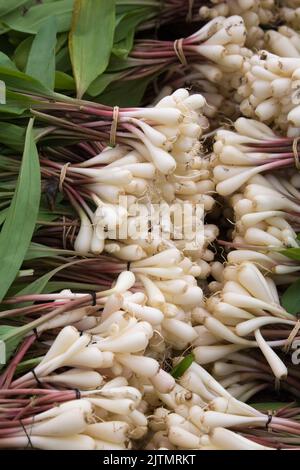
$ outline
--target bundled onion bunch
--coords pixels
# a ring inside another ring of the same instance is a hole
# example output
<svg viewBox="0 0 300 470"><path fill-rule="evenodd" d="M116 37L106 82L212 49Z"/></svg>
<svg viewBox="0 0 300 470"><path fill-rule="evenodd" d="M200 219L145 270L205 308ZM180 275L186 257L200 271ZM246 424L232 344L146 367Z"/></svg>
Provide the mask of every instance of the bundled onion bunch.
<svg viewBox="0 0 300 470"><path fill-rule="evenodd" d="M258 450L295 446L299 445L297 416L299 409L291 409L289 414L279 410L277 415L271 416L239 401L205 370L193 362L180 378L179 383L169 394L158 394L165 407L157 407L148 425L155 432L147 448L152 449L162 448L170 450L176 449L223 450L229 449ZM286 441L281 439L283 431L287 433Z"/></svg>
<svg viewBox="0 0 300 470"><path fill-rule="evenodd" d="M136 40L133 49L122 65L119 61L110 65L110 71L116 72L116 80L131 80L159 74L165 72L176 74L178 67L178 60L183 66L196 63L206 76L212 76L217 73L223 75L235 73L242 74L244 70L245 58L252 55L251 51L244 47L246 32L243 20L240 16L236 15L228 18L221 16L216 17L192 35L175 41L143 40Z"/></svg>
<svg viewBox="0 0 300 470"><path fill-rule="evenodd" d="M255 180L255 176L264 173L273 173L283 168L292 168L296 169L298 165L298 140L291 137L283 137L273 132L270 127L256 120L252 120L243 118L239 118L234 124L235 132L230 130L221 129L216 132L216 140L214 146L213 172L217 184L216 189L219 194L225 197L233 194L241 188L251 179ZM292 188L288 182L283 182L283 185L287 186L285 193L289 191L294 192L296 197L297 190ZM261 181L258 177L256 181ZM274 184L276 189L278 185Z"/></svg>
<svg viewBox="0 0 300 470"><path fill-rule="evenodd" d="M230 393L236 398L244 402L248 402L258 393L264 390L267 392L274 389L274 377L270 368L260 353L250 350L232 353L225 358L215 362L212 369L212 373L216 380ZM287 346L283 352L285 360L289 373L285 380L275 384L276 392L279 394L281 390L289 393L296 397L299 397L299 379L297 366L292 364L289 360L287 355L289 346L287 342ZM284 334L282 329L279 333ZM286 329L285 334L289 333Z"/></svg>
<svg viewBox="0 0 300 470"><path fill-rule="evenodd" d="M250 69L245 75L242 85L238 88L237 99L241 100L241 111L245 116L258 118L261 122L273 123L282 130L287 132L290 137L299 136L299 111L298 94L299 82L298 75L299 64L298 50L296 57L289 57L287 52L283 57L265 51L261 51L249 60Z"/></svg>
<svg viewBox="0 0 300 470"><path fill-rule="evenodd" d="M263 43L264 31L260 26L273 24L276 19L275 4L275 0L228 0L224 2L223 0L212 0L209 4L201 7L199 11L200 17L204 19L214 18L220 15L224 16L239 15L243 18L247 31L247 38L246 45L251 48L261 48Z"/></svg>
<svg viewBox="0 0 300 470"><path fill-rule="evenodd" d="M232 100L232 92L237 89L240 83L240 78L239 74L231 73L222 74L219 68L212 64L204 65L193 63L182 69L171 70L170 74L164 75L157 81L160 91L159 95L155 97L155 102L168 95L177 89L182 87L190 89L194 92L199 93L205 98L206 103L203 109L203 113L209 120L209 129L219 128L226 118L234 119L240 115L239 107L237 103ZM153 99L152 93L156 94L154 89L147 99Z"/></svg>

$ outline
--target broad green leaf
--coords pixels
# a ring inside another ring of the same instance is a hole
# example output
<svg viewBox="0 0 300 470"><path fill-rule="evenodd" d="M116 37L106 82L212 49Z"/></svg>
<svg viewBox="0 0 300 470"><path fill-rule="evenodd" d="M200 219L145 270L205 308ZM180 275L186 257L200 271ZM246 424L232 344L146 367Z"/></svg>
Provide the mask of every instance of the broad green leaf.
<svg viewBox="0 0 300 470"><path fill-rule="evenodd" d="M60 71L56 71L55 76L55 89L57 90L74 91L76 87L74 79L69 75L65 73Z"/></svg>
<svg viewBox="0 0 300 470"><path fill-rule="evenodd" d="M11 68L13 70L17 70L17 69L15 65L7 55L2 52L0 52L0 66L7 67L7 68Z"/></svg>
<svg viewBox="0 0 300 470"><path fill-rule="evenodd" d="M108 64L113 44L115 25L115 0L75 0L71 31L69 41L69 46L71 59L77 90L77 97L81 98L90 85L100 74L104 72Z"/></svg>
<svg viewBox="0 0 300 470"><path fill-rule="evenodd" d="M0 65L0 80L4 81L8 89L12 91L21 92L27 92L35 94L39 94L50 97L52 96L51 91L36 79L22 72L5 67Z"/></svg>
<svg viewBox="0 0 300 470"><path fill-rule="evenodd" d="M0 105L0 113L2 118L7 118L20 116L30 109L33 104L37 102L29 97L15 93L9 90L6 90L6 104Z"/></svg>
<svg viewBox="0 0 300 470"><path fill-rule="evenodd" d="M2 226L6 218L7 213L8 209L2 209L4 210L0 211L0 227Z"/></svg>
<svg viewBox="0 0 300 470"><path fill-rule="evenodd" d="M191 365L194 361L194 355L192 354L190 354L186 356L172 369L171 374L175 379L179 379L186 371Z"/></svg>
<svg viewBox="0 0 300 470"><path fill-rule="evenodd" d="M45 21L35 37L32 44L26 68L26 73L38 80L46 87L52 90L54 89L55 77L55 54L57 27L56 17L52 16Z"/></svg>
<svg viewBox="0 0 300 470"><path fill-rule="evenodd" d="M97 77L93 82L88 89L87 92L91 97L93 97L97 96L103 92L108 86L108 85L114 81L117 81L118 79L119 74L118 73L114 73L108 74L110 73L105 73Z"/></svg>
<svg viewBox="0 0 300 470"><path fill-rule="evenodd" d="M24 146L26 130L22 127L18 126L14 124L3 122L0 121L0 143L1 143L13 149L18 151L22 151Z"/></svg>
<svg viewBox="0 0 300 470"><path fill-rule="evenodd" d="M125 58L127 57L121 58L112 54L107 68L106 73L113 73L117 72L126 71L131 68L133 69L136 66L141 66L143 63L141 59Z"/></svg>
<svg viewBox="0 0 300 470"><path fill-rule="evenodd" d="M300 261L300 248L291 248L281 251L282 254L294 260Z"/></svg>
<svg viewBox="0 0 300 470"><path fill-rule="evenodd" d="M283 307L290 313L295 315L296 314L300 312L300 279L299 279L288 287L288 288L284 293L281 300L282 302Z"/></svg>
<svg viewBox="0 0 300 470"><path fill-rule="evenodd" d="M1 17L13 11L19 7L24 6L27 2L28 4L28 0L0 0L0 15Z"/></svg>
<svg viewBox="0 0 300 470"><path fill-rule="evenodd" d="M145 93L147 87L149 83L153 80L153 76L135 80L121 81L114 82L108 86L105 90L101 95L97 97L96 101L100 102L106 105L112 106L129 107L139 106Z"/></svg>
<svg viewBox="0 0 300 470"><path fill-rule="evenodd" d="M10 29L7 25L3 24L0 20L0 35L2 35L10 31Z"/></svg>
<svg viewBox="0 0 300 470"><path fill-rule="evenodd" d="M28 36L19 44L15 50L13 58L15 63L19 70L24 71L26 68L26 66L31 47L34 39L34 36Z"/></svg>
<svg viewBox="0 0 300 470"><path fill-rule="evenodd" d="M29 246L34 230L39 208L41 189L39 159L33 135L33 120L30 120L26 133L24 152L18 180L14 196L5 220L0 236L0 300L2 300L11 284L14 280L21 266Z"/></svg>
<svg viewBox="0 0 300 470"><path fill-rule="evenodd" d="M135 32L134 28L132 31L130 31L126 37L117 43L115 43L113 48L111 53L115 55L114 56L118 57L121 59L126 59L132 48L134 40Z"/></svg>
<svg viewBox="0 0 300 470"><path fill-rule="evenodd" d="M129 12L121 17L117 24L115 32L114 41L113 53L119 57L123 58L127 56L132 48L134 39L135 31L138 25L152 17L153 13L153 9L148 7L144 8L140 8Z"/></svg>
<svg viewBox="0 0 300 470"><path fill-rule="evenodd" d="M20 14L19 10L14 11L2 18L3 23L10 27L11 29L25 33L36 34L50 16L55 16L57 20L57 32L65 32L70 30L74 0L60 0L58 1L48 1L41 4L30 7L26 13L22 15Z"/></svg>
<svg viewBox="0 0 300 470"><path fill-rule="evenodd" d="M7 325L1 325L0 328L0 341L4 341L6 349L6 361L8 361L15 351L18 346L22 340L22 335L20 336L16 336L8 340L5 339L6 335L17 331L18 329L19 328ZM1 364L0 364L0 369L5 365Z"/></svg>
<svg viewBox="0 0 300 470"><path fill-rule="evenodd" d="M59 71L63 72L68 73L72 71L72 66L70 58L69 50L68 46L61 48L56 57L56 69Z"/></svg>

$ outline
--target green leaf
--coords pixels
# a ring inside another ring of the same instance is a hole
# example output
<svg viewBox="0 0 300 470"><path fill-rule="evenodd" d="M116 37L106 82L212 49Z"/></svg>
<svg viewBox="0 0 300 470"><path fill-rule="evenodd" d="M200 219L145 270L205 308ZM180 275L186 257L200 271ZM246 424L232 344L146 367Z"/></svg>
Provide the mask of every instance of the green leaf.
<svg viewBox="0 0 300 470"><path fill-rule="evenodd" d="M14 62L12 62L8 56L2 52L0 52L0 65L4 67L11 68L13 70L17 70L16 66L15 66Z"/></svg>
<svg viewBox="0 0 300 470"><path fill-rule="evenodd" d="M68 288L74 291L86 292L95 291L99 291L99 285L95 284L87 284L78 282L64 281L52 281L54 282L49 282L45 288L44 287L43 293L48 293L59 292L64 289Z"/></svg>
<svg viewBox="0 0 300 470"><path fill-rule="evenodd" d="M16 331L19 329L16 327L5 325L1 325L0 328L0 340L5 342L6 351L5 349L6 355L6 362L7 362L14 352L22 340L23 335L19 336L16 336L8 340L4 339L6 335ZM1 365L0 363L0 367L1 369Z"/></svg>
<svg viewBox="0 0 300 470"><path fill-rule="evenodd" d="M288 407L290 404L291 403L273 402L268 402L264 403L251 403L250 406L258 410L263 412L272 411L276 411L282 408Z"/></svg>
<svg viewBox="0 0 300 470"><path fill-rule="evenodd" d="M55 76L55 89L57 90L74 91L76 87L75 86L75 82L73 78L69 75L65 73L60 71L56 71Z"/></svg>
<svg viewBox="0 0 300 470"><path fill-rule="evenodd" d="M134 29L128 33L127 37L123 39L117 43L115 43L113 48L112 50L112 54L117 57L123 60L127 58L133 46L134 38L135 34L135 30Z"/></svg>
<svg viewBox="0 0 300 470"><path fill-rule="evenodd" d="M113 53L119 57L123 58L127 57L133 46L134 37L137 26L141 23L145 21L153 16L153 9L148 7L140 8L129 12L121 16L116 27L114 41Z"/></svg>
<svg viewBox="0 0 300 470"><path fill-rule="evenodd" d="M114 81L118 80L119 73L114 73L108 74L110 73L105 73L97 77L93 82L88 89L87 93L92 97L98 96L100 94L108 87L108 85Z"/></svg>
<svg viewBox="0 0 300 470"><path fill-rule="evenodd" d="M75 0L71 31L69 41L69 46L71 59L77 90L77 97L81 98L90 85L100 74L104 72L108 64L113 44L115 21L115 0Z"/></svg>
<svg viewBox="0 0 300 470"><path fill-rule="evenodd" d="M300 261L300 248L288 248L290 249L283 250L280 252L284 255L294 260Z"/></svg>
<svg viewBox="0 0 300 470"><path fill-rule="evenodd" d="M26 113L24 112L29 110L32 105L36 101L26 96L17 94L9 90L6 90L6 104L0 105L0 113L2 118L7 118L20 116Z"/></svg>
<svg viewBox="0 0 300 470"><path fill-rule="evenodd" d="M16 373L17 375L26 373L26 372L30 371L34 368L40 363L44 356L39 356L41 357L38 357L26 360L19 363L16 369Z"/></svg>
<svg viewBox="0 0 300 470"><path fill-rule="evenodd" d="M69 267L74 265L79 264L83 261L81 260L77 260L61 265L47 273L28 285L15 295L20 296L32 294L38 294L43 292L47 285L50 280L59 272ZM24 305L28 305L27 301L26 303L18 304L20 306Z"/></svg>
<svg viewBox="0 0 300 470"><path fill-rule="evenodd" d="M51 97L52 95L51 91L36 79L22 72L5 67L0 64L0 80L4 81L6 85L7 89L14 91L25 92L36 94L40 94L44 96Z"/></svg>
<svg viewBox="0 0 300 470"><path fill-rule="evenodd" d="M192 354L190 354L186 356L172 369L171 374L175 379L179 379L186 371L191 365L194 361L194 355Z"/></svg>
<svg viewBox="0 0 300 470"><path fill-rule="evenodd" d="M22 127L18 126L14 124L3 122L0 121L0 142L5 145L13 149L18 151L22 151L24 146L26 130Z"/></svg>
<svg viewBox="0 0 300 470"><path fill-rule="evenodd" d="M153 79L153 75L149 77L141 78L136 80L120 81L114 82L109 85L101 95L97 97L96 101L100 102L106 105L112 106L129 107L139 106L140 105L148 85Z"/></svg>
<svg viewBox="0 0 300 470"><path fill-rule="evenodd" d="M55 54L57 27L56 17L52 16L45 21L35 37L32 44L26 68L26 73L35 78L48 88L52 90L54 89L55 77Z"/></svg>
<svg viewBox="0 0 300 470"><path fill-rule="evenodd" d="M49 0L39 5L31 6L26 13L22 15L19 10L16 10L2 18L3 23L10 27L11 29L25 33L36 34L47 20L51 16L55 16L57 20L57 30L59 33L69 31L71 26L71 22L74 0L69 0L49 1ZM12 0L7 0L5 1L9 2Z"/></svg>
<svg viewBox="0 0 300 470"><path fill-rule="evenodd" d="M69 49L68 47L63 47L58 53L56 57L56 69L62 72L63 72L67 73L72 71L72 67L70 58Z"/></svg>
<svg viewBox="0 0 300 470"><path fill-rule="evenodd" d="M282 304L285 309L290 313L295 315L296 314L300 312L300 279L299 279L288 287L288 288L284 293L281 300L282 300Z"/></svg>
<svg viewBox="0 0 300 470"><path fill-rule="evenodd" d="M27 63L30 51L34 38L34 36L29 36L21 42L20 43L15 50L13 58L15 63L19 70L23 71L26 69L26 65Z"/></svg>
<svg viewBox="0 0 300 470"><path fill-rule="evenodd" d="M42 258L48 258L67 255L71 255L74 256L75 252L68 250L50 248L46 246L39 244L35 243L31 243L24 259L27 260L32 260Z"/></svg>
<svg viewBox="0 0 300 470"><path fill-rule="evenodd" d="M39 208L41 189L39 159L33 135L33 120L30 120L26 133L24 152L18 180L15 192L0 235L0 257L1 261L0 270L0 300L2 300L10 286L14 280L21 266L29 246L34 230Z"/></svg>
<svg viewBox="0 0 300 470"><path fill-rule="evenodd" d="M27 1L29 0L0 0L0 15L1 17L13 11L19 7L24 5L29 2Z"/></svg>

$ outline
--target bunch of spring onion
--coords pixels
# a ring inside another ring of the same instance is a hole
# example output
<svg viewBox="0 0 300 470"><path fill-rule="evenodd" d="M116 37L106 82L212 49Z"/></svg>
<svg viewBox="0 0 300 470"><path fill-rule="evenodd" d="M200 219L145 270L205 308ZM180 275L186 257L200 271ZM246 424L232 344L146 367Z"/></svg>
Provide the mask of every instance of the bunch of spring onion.
<svg viewBox="0 0 300 470"><path fill-rule="evenodd" d="M49 109L57 111L55 116L44 113L35 112L39 118L50 121L62 128L65 133L70 126L79 129L93 140L88 143L84 141L69 149L52 149L46 148L41 151L42 173L46 181L55 181L58 188L62 190L81 219L81 225L74 244L75 251L85 255L92 253L98 256L104 250L125 261L135 261L148 255L148 226L142 236L137 232L145 213L149 212L149 204L159 204L162 211L162 204L171 216L169 225L167 221L161 234L157 235L153 243L165 245L164 238L181 250L188 252L192 240L175 236L180 229L176 215L187 203L191 206L202 205L205 212L210 211L214 204L213 194L214 186L208 160L200 151L200 145L198 140L207 124L207 119L203 117L201 111L205 104L205 100L200 94L190 95L186 89L178 89L171 95L165 96L154 107L129 110L119 110L116 120L112 119L114 114L112 108L84 106L87 113L101 115L103 121L85 122L88 116L82 113L80 125L75 105L52 105ZM217 230L207 225L203 245L198 253L198 258L216 236ZM189 222L185 219L185 231L195 232L196 215L190 214ZM119 144L113 148L104 147L115 125L115 139ZM74 123L67 122L59 118L59 112L66 106ZM47 230L42 230L42 240L37 237L35 241L42 242L47 238ZM108 233L117 228L117 232L112 239ZM97 134L102 140L101 145L97 139ZM88 131L94 128L90 137ZM122 196L126 206L122 206ZM210 261L211 254L207 253Z"/></svg>
<svg viewBox="0 0 300 470"><path fill-rule="evenodd" d="M252 348L259 348L266 359L277 380L284 380L288 372L285 364L274 351L273 348L285 348L298 336L298 326L297 319L292 315L286 312L280 304L276 287L272 279L264 276L253 262L247 261L238 265L230 264L226 267L223 274L224 280L221 290L207 300L206 307L209 313L203 318L203 324L211 334L206 339L207 343L198 347L194 350L196 360L201 364L211 363L227 355L240 350ZM264 334L265 328L268 332Z"/></svg>
<svg viewBox="0 0 300 470"><path fill-rule="evenodd" d="M214 176L216 183L216 191L221 195L225 197L235 193L252 178L263 173L272 173L283 168L295 168L298 163L298 140L291 137L284 137L277 135L265 124L256 120L240 118L234 123L235 132L229 130L221 129L216 132L216 141L214 145ZM284 192L286 195L289 190L297 196L297 190L292 188L287 181L282 184L288 188Z"/></svg>
<svg viewBox="0 0 300 470"><path fill-rule="evenodd" d="M298 231L298 219L299 215L297 189L281 175L277 177L273 175L260 176L260 175L250 179L241 191L241 193L232 197L234 211L236 214L236 228L233 241L241 245L254 245L255 248L261 247L261 251L265 251L274 249L278 251L281 249L292 247L297 248L296 232L293 227ZM297 178L298 174L292 173L293 176Z"/></svg>
<svg viewBox="0 0 300 470"><path fill-rule="evenodd" d="M203 4L203 0L195 0L186 2L182 0L163 0L165 1L157 0L151 1L139 5L142 7L148 6L152 7L158 10L158 17L154 19L150 19L141 24L138 29L141 30L152 29L156 27L164 24L168 24L176 22L183 21L192 22L199 21L199 9Z"/></svg>
<svg viewBox="0 0 300 470"><path fill-rule="evenodd" d="M212 373L215 379L230 393L237 399L243 402L247 402L259 392L263 390L270 391L274 391L274 377L268 365L262 355L252 350L248 350L230 354L226 358L216 361L212 368ZM279 394L281 390L286 392L295 397L299 397L299 376L296 365L294 365L288 360L286 355L285 359L289 372L286 380L281 382L276 391Z"/></svg>
<svg viewBox="0 0 300 470"><path fill-rule="evenodd" d="M242 73L244 64L244 57L251 56L251 52L244 47L246 32L242 17L236 15L228 18L221 16L216 17L191 36L174 41L146 40L136 40L133 48L125 62L121 67L119 61L114 65L112 70L116 72L116 80L134 80L152 75L155 76L163 72L170 74L172 69L175 73L180 63L184 66L191 63L199 64L199 68L204 70L206 74L209 74L210 63L214 65L212 72L217 69L218 73L227 73L238 72Z"/></svg>
<svg viewBox="0 0 300 470"><path fill-rule="evenodd" d="M299 226L298 192L299 182L299 174L292 169L288 180L285 175L275 176L271 174L252 176L245 185L240 188L240 192L232 196L230 202L233 209L233 215L235 223L235 230L230 232L233 241L227 245L239 249L237 253L233 252L228 255L233 262L243 261L247 259L246 251L250 260L258 263L272 274L291 274L298 270L294 262L281 253L285 248L298 248L297 233ZM241 250L244 254L238 255Z"/></svg>
<svg viewBox="0 0 300 470"><path fill-rule="evenodd" d="M1 416L0 423L0 447L5 449L14 448L33 448L47 450L118 450L131 448L134 440L141 437L147 429L147 419L143 413L138 410L141 402L141 393L133 387L129 386L125 378L121 377L117 379L108 381L99 388L88 392L80 392L80 398L68 400L61 404L63 393L50 388L39 388L34 391L35 397L32 403L32 415L27 417L20 412L14 415L19 418L10 420ZM14 397L14 403L16 408L26 400L18 398L16 393L9 395ZM3 397L5 393L1 393L1 400L7 408L12 410L12 417L15 409L9 408ZM27 390L20 390L19 395L26 396ZM9 390L14 393L19 390Z"/></svg>
<svg viewBox="0 0 300 470"><path fill-rule="evenodd" d="M213 0L200 8L199 13L200 17L207 20L221 15L227 17L231 15L238 15L243 18L247 31L247 35L246 46L252 48L261 48L263 42L264 32L260 25L269 25L275 22L276 16L274 9L275 5L274 0L226 0Z"/></svg>
<svg viewBox="0 0 300 470"><path fill-rule="evenodd" d="M124 312L120 312L116 317L112 317L112 321L121 321L126 312L148 321L162 331L167 343L172 344L175 348L183 350L198 336L192 325L197 325L197 309L203 302L203 295L202 290L197 284L195 276L199 276L205 279L209 272L204 261L200 265L193 263L176 249L169 249L148 258L130 264L131 271L124 271L126 265L122 268L116 284L110 289L105 288L106 284L110 287L116 268L111 274L111 281L108 277L100 278L98 286L102 284L102 289L97 295L97 301L102 307L109 295L118 294L110 309L114 308L118 311L123 308ZM71 299L81 306L74 316L74 325L81 324L82 316L86 317L85 309L81 308L87 300L90 306L91 296L84 294L73 294L68 289L58 294L44 294L16 296L5 301L4 305L17 304L23 302L40 302L35 308L22 307L5 311L1 314L1 318L15 318L26 313L27 319L33 319L33 328L39 320L35 320L37 314L46 313L45 319L51 315L50 329L69 325L73 315L68 312L72 307ZM84 323L87 330L97 331L98 314L91 311ZM108 260L101 259L96 261L103 265L104 274L114 267L113 262L109 265ZM121 299L120 294L125 288L132 290L133 294L126 301ZM58 317L52 321L52 316L58 308L62 308L62 317ZM84 278L78 275L79 280L84 282ZM47 322L41 330L47 329ZM30 322L26 328L30 332ZM139 305L131 305L135 302ZM114 313L114 309L109 311ZM54 304L50 302L54 300Z"/></svg>
<svg viewBox="0 0 300 470"><path fill-rule="evenodd" d="M265 51L261 51L249 60L248 64L250 68L245 75L242 83L238 90L236 97L241 100L240 108L242 113L248 117L253 117L262 122L273 123L282 130L287 132L288 137L299 136L300 111L298 95L299 83L299 70L300 64L298 50L296 57L289 57L288 52L282 57Z"/></svg>
<svg viewBox="0 0 300 470"><path fill-rule="evenodd" d="M178 350L186 350L197 337L197 330L193 325L197 324L197 308L202 302L202 292L191 275L179 276L181 254L170 250L156 255L142 266L132 268L141 283L141 288L137 289L133 272L122 272L111 289L99 292L92 298L86 294L72 294L68 289L58 294L44 294L15 297L5 303L40 302L35 306L18 308L2 312L1 316L6 322L15 319L13 332L5 338L7 344L15 338L25 336L24 343L1 377L3 388L28 387L32 388L38 379L39 382L80 385L84 384L87 389L95 387L95 381L102 381L102 377L96 374L76 375L76 369L87 369L87 372L98 370L101 374L117 376L123 373L128 377L135 374L156 384L158 390L172 388L173 382L166 378L155 357L160 361L169 354L168 350L172 347ZM33 372L29 372L13 381L17 367L33 344L38 363ZM169 266L165 268L155 268L155 262L164 258L169 260ZM17 319L19 315L26 316L27 324L18 326ZM61 367L73 367L67 374L56 374ZM52 337L53 344L45 356L40 356L51 342ZM177 266L171 275L170 261ZM96 306L89 306L94 298ZM33 328L40 341L32 334ZM85 333L81 337L77 329ZM57 337L57 330L63 328ZM187 259L182 263L187 265ZM174 278L175 273L179 279ZM128 291L134 287L133 292ZM146 351L146 356L141 355Z"/></svg>
<svg viewBox="0 0 300 470"><path fill-rule="evenodd" d="M203 109L203 113L209 120L209 129L219 128L224 117L233 119L239 115L239 109L237 103L233 102L231 97L232 91L238 87L239 83L239 75L236 73L223 73L214 64L204 65L193 63L184 68L180 68L175 71L171 70L169 74L164 75L157 79L157 84L154 88L151 95L151 100L156 92L157 85L160 90L158 97L157 94L155 100L158 101L163 97L169 95L173 90L184 87L192 90L197 93L199 93L205 98L206 103Z"/></svg>
<svg viewBox="0 0 300 470"><path fill-rule="evenodd" d="M299 446L299 423L291 418L297 417L298 409L291 410L290 414L280 413L276 416L271 416L267 413L263 413L238 400L204 369L200 366L193 362L180 378L179 383L169 394L157 394L165 407L157 407L150 421L149 425L154 434L147 447L151 449L163 448L172 450L177 449L253 449L276 448L282 446L281 436L284 432L289 435L286 441L287 449L291 445ZM259 439L256 432L267 430L272 432L270 441L267 437L271 435L267 432Z"/></svg>

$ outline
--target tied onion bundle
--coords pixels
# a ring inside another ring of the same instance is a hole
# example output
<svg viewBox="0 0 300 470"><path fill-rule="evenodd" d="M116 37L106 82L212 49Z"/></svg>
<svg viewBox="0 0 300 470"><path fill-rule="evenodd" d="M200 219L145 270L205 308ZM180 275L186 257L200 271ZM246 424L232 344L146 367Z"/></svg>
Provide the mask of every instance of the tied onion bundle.
<svg viewBox="0 0 300 470"><path fill-rule="evenodd" d="M299 159L298 78L300 44L297 24L299 1L248 0L204 2L200 0L128 1L77 0L61 15L62 2L24 3L16 7L0 4L1 33L0 78L6 84L6 102L0 106L0 258L0 344L5 346L5 363L0 372L0 448L107 450L253 450L300 449L299 406L273 401L279 386L284 392L284 400L292 402L300 396L297 346L300 340L299 303ZM272 401L258 406L250 402L266 398ZM94 50L101 41L101 51Z"/></svg>

